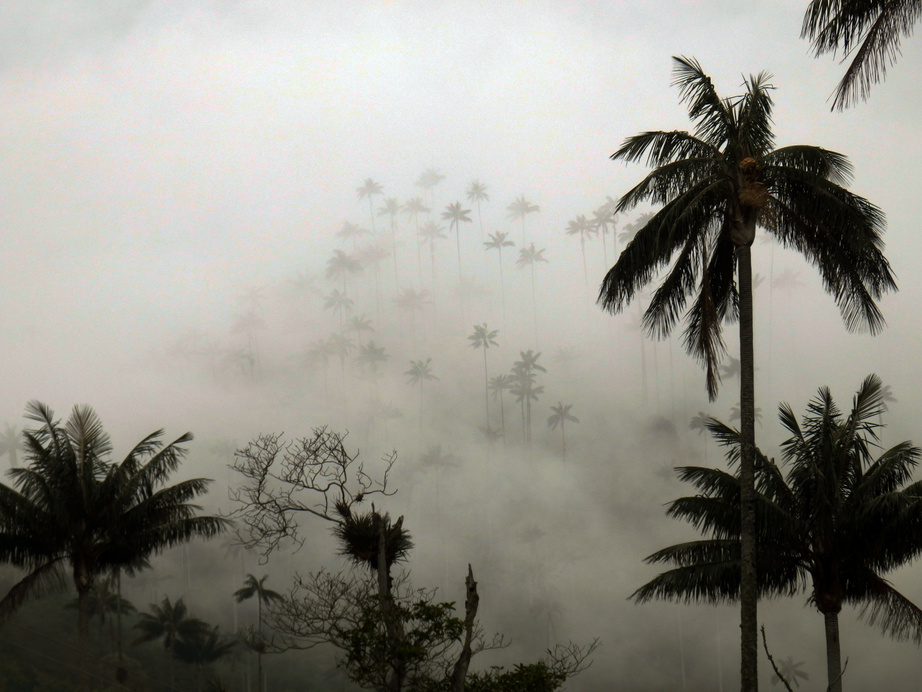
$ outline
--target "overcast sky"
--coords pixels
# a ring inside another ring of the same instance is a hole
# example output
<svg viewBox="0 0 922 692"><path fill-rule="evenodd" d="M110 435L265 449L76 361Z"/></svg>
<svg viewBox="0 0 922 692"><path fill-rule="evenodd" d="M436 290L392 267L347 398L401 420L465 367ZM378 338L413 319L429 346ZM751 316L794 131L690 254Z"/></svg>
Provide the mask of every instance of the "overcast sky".
<svg viewBox="0 0 922 692"><path fill-rule="evenodd" d="M671 55L695 56L725 96L739 93L744 74L773 73L776 144L812 143L847 154L855 166L854 190L882 207L888 216L887 251L902 290L882 303L890 328L879 338L848 334L810 267L790 253L757 242L753 259L764 278L788 277L790 289L757 295L757 378L765 447L778 440L775 409L782 398L800 410L819 385L829 384L844 404L868 372L879 372L894 388L892 439L922 438L920 379L915 357L920 345L919 142L919 41L911 40L869 102L831 114L829 97L845 68L827 56L817 60L799 34L805 3L662 0L627 2L212 2L13 0L0 4L0 204L2 299L0 418L18 426L26 400L43 399L63 414L79 401L94 405L126 444L159 427L240 441L274 425L296 434L346 413L322 402L319 370L295 389L285 365L309 343L334 331L333 314L292 304L287 287L297 272L316 273L325 293L338 286L321 278L332 249L351 249L335 235L345 221L369 226L368 206L355 192L370 177L400 201L425 194L415 183L426 167L446 176L433 193L437 212L456 199L474 210L459 245L466 272L492 290L479 304L457 299L459 335L448 334L445 311L419 336L407 317L384 324L398 289L414 286L446 301L456 277L454 240L439 245L440 284L418 262L410 222L401 215L400 268L382 261L378 307L369 267L362 278L367 300L355 308L380 322L375 337L393 353L392 391L398 392L409 359L432 356L441 369L438 391L447 412L469 394L475 414L483 401L481 364L464 339L475 322L501 327L501 350L491 376L529 347L550 354L564 348L590 357L584 387L556 373L535 422L543 430L548 406L570 396L586 440L574 437L570 470L534 471L541 501L523 499L524 527L565 521L566 532L589 526L592 559L566 574L573 596L563 600L573 613L556 636L606 640L591 685L620 678L632 658L675 648L676 607L626 605L623 598L654 573L639 560L677 535L660 506L683 490L677 483L652 490L636 457L642 429L658 416L669 419L684 441L689 415L703 409L725 418L738 398L731 391L709 410L701 373L675 342L645 347L643 366L659 373L650 392L638 390L641 350L624 317L604 316L592 302L605 267L597 241L590 250L588 280L582 272L579 242L563 234L569 220L625 193L645 172L607 159L626 137L644 130L690 128L671 82ZM523 193L542 210L528 220L533 239L552 260L539 267L535 310L526 273L513 269L519 246L505 255L512 318L502 319L494 254L483 252L476 210L464 197L474 178L487 183L490 199L482 209L487 234L503 229L519 244L520 231L505 209ZM204 364L170 363L170 347L193 333L226 349L245 348L233 321L248 310L263 311L263 379L214 387ZM861 624L843 625L843 656L853 655L859 642L893 656L898 674L918 675L917 648L886 642ZM796 603L787 612L803 636L814 681L823 678L820 616ZM496 510L497 523L513 512L478 473L462 474L451 492L474 495ZM417 390L402 390L406 439L392 432L388 445L415 445ZM726 610L722 661L728 690L736 673L733 613ZM639 690L678 683L672 661L657 675L632 673ZM632 423L638 442L605 438L619 415ZM587 493L595 519L578 519L569 492ZM453 431L446 412L439 433L468 451L469 433ZM848 673L874 680L876 662L854 659ZM713 676L689 672L689 689L713 689ZM634 505L615 506L620 496L651 504L634 525ZM266 305L246 306L245 291L262 290ZM701 609L688 612L680 626L713 615ZM658 464L685 463L681 451L669 451ZM602 558L604 536L620 546ZM598 478L623 490L601 491Z"/></svg>

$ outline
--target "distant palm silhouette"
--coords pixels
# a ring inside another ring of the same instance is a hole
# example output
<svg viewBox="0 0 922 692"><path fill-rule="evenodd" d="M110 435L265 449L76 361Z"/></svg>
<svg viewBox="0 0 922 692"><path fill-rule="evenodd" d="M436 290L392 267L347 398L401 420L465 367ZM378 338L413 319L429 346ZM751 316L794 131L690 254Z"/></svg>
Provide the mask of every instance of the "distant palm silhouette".
<svg viewBox="0 0 922 692"><path fill-rule="evenodd" d="M461 223L469 223L473 221L469 218L470 209L463 209L460 202L456 202L446 206L446 210L441 215L442 219L449 221L449 231L453 228L456 234L459 280L462 273L459 227Z"/></svg>
<svg viewBox="0 0 922 692"><path fill-rule="evenodd" d="M649 220L653 218L653 213L642 213L634 221L626 225L618 236L618 241L623 246L632 241L638 230L646 225Z"/></svg>
<svg viewBox="0 0 922 692"><path fill-rule="evenodd" d="M514 394L522 407L523 429L523 438L526 448L530 450L532 445L531 424L532 418L531 414L533 401L537 401L538 397L544 392L544 386L538 386L536 380L538 372L546 372L545 368L538 363L541 353L531 350L526 351L520 351L520 360L513 363L512 376L513 385L510 391Z"/></svg>
<svg viewBox="0 0 922 692"><path fill-rule="evenodd" d="M351 310L354 304L353 300L347 296L345 292L342 292L337 289L333 289L329 295L324 297L324 309L333 311L338 314L340 332L344 332L343 323L343 313Z"/></svg>
<svg viewBox="0 0 922 692"><path fill-rule="evenodd" d="M595 227L600 235L603 247L604 266L609 266L607 254L607 245L606 236L611 232L613 239L613 252L617 257L617 238L615 230L616 226L616 212L617 202L608 196L605 203L593 211L593 218L591 222Z"/></svg>
<svg viewBox="0 0 922 692"><path fill-rule="evenodd" d="M521 220L522 224L522 241L523 247L527 241L525 227L525 219L528 214L540 212L540 207L526 199L524 194L519 196L516 200L507 207L508 216L514 220Z"/></svg>
<svg viewBox="0 0 922 692"><path fill-rule="evenodd" d="M499 259L499 264L501 283L501 296L503 312L504 325L506 321L504 281L504 275L502 255L502 247L513 247L516 243L507 239L509 234L498 231L488 236L490 240L483 243L486 250L494 249L498 251Z"/></svg>
<svg viewBox="0 0 922 692"><path fill-rule="evenodd" d="M588 288L588 274L586 262L585 245L586 239L598 232L598 229L590 223L584 215L581 214L568 222L566 230L567 235L579 236L584 274L584 282Z"/></svg>
<svg viewBox="0 0 922 692"><path fill-rule="evenodd" d="M421 261L421 251L422 239L420 235L419 214L431 211L429 207L426 207L420 197L418 197L407 200L403 207L403 212L409 216L413 220L416 233L417 247L417 257L418 275L420 279L422 278Z"/></svg>
<svg viewBox="0 0 922 692"><path fill-rule="evenodd" d="M520 248L519 258L516 262L516 267L521 270L529 266L531 278L531 291L533 307L533 313L535 344L537 347L538 339L537 314L535 292L535 277L534 268L537 263L542 262L547 263L548 261L544 256L545 249L537 250L533 242L527 247Z"/></svg>
<svg viewBox="0 0 922 692"><path fill-rule="evenodd" d="M799 688L800 684L800 680L809 680L809 675L801 669L806 663L802 661L795 661L792 655L779 661L778 670L788 684L793 686ZM774 686L780 682L778 676L771 677L771 685Z"/></svg>
<svg viewBox="0 0 922 692"><path fill-rule="evenodd" d="M371 220L373 234L376 233L375 218L373 208L373 200L374 196L382 194L384 187L370 178L366 178L362 186L355 189L360 200L367 197L369 206L369 213Z"/></svg>
<svg viewBox="0 0 922 692"><path fill-rule="evenodd" d="M579 419L571 414L572 404L565 405L559 401L557 407L551 407L552 415L548 417L547 422L548 428L554 430L559 426L561 430L562 440L562 449L563 461L566 462L566 446L565 425L567 421L571 422L578 423Z"/></svg>
<svg viewBox="0 0 922 692"><path fill-rule="evenodd" d="M439 173L437 169L427 167L419 177L416 183L416 186L428 191L430 196L430 207L435 207L433 189L444 180L445 176Z"/></svg>
<svg viewBox="0 0 922 692"><path fill-rule="evenodd" d="M348 221L344 221L340 230L336 232L336 236L344 239L345 240L352 240L353 248L355 250L357 239L362 236L372 234L368 229L362 228L355 224Z"/></svg>
<svg viewBox="0 0 922 692"><path fill-rule="evenodd" d="M489 428L489 400L488 377L487 357L486 353L490 346L499 346L495 339L498 334L498 330L489 330L488 325L484 323L480 325L474 325L474 332L467 338L471 342L470 347L475 348L482 349L483 353L484 371L485 401L485 425Z"/></svg>
<svg viewBox="0 0 922 692"><path fill-rule="evenodd" d="M360 316L353 316L345 327L345 331L357 334L359 346L362 346L362 333L365 332L374 333L371 320L363 314Z"/></svg>
<svg viewBox="0 0 922 692"><path fill-rule="evenodd" d="M483 240L484 234L481 205L481 201L489 201L489 196L487 192L487 186L475 179L468 188L466 195L467 200L472 203L476 203L477 207L479 224L481 233L481 241Z"/></svg>
<svg viewBox="0 0 922 692"><path fill-rule="evenodd" d="M0 456L6 454L9 458L11 468L18 468L18 453L23 449L21 441L21 434L18 428L13 426L8 423L4 423L3 431L0 435Z"/></svg>
<svg viewBox="0 0 922 692"><path fill-rule="evenodd" d="M399 283L397 260L397 246L396 242L397 224L397 216L401 210L401 205L396 197L384 199L384 205L378 209L378 216L388 216L390 219L390 226L392 250L394 261L395 282Z"/></svg>
<svg viewBox="0 0 922 692"><path fill-rule="evenodd" d="M739 360L731 356L728 356L729 363L720 365L721 378L729 379L734 377L738 379L741 374L741 364Z"/></svg>
<svg viewBox="0 0 922 692"><path fill-rule="evenodd" d="M420 229L420 234L424 243L428 243L430 248L432 280L433 284L435 283L436 272L435 251L435 242L440 239L445 239L444 229L434 221L427 221Z"/></svg>
<svg viewBox="0 0 922 692"><path fill-rule="evenodd" d="M410 384L419 385L419 439L421 445L423 425L423 386L426 381L438 380L438 378L432 374L431 364L432 358L428 358L424 361L421 359L410 361L410 369L404 373L407 377Z"/></svg>
<svg viewBox="0 0 922 692"><path fill-rule="evenodd" d="M347 293L347 276L360 274L363 270L361 262L354 256L337 249L333 253L332 257L328 259L325 274L328 280L335 280L342 279L343 293Z"/></svg>
<svg viewBox="0 0 922 692"><path fill-rule="evenodd" d="M488 388L491 393L494 400L498 400L500 404L501 416L501 428L504 440L506 435L504 409L503 392L512 388L514 383L512 376L503 374L490 378L488 384Z"/></svg>

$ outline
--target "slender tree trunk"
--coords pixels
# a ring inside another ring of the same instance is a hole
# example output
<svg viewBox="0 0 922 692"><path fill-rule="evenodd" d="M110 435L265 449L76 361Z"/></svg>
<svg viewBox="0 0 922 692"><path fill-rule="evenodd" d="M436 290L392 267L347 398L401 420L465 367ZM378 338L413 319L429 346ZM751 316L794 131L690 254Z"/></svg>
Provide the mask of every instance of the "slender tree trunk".
<svg viewBox="0 0 922 692"><path fill-rule="evenodd" d="M758 692L758 657L756 543L754 472L755 450L755 416L753 318L751 268L751 246L741 244L736 248L738 263L738 280L740 307L740 348L741 376L740 380L741 438L740 478L741 490L741 575L740 590L741 612L741 692Z"/></svg>
<svg viewBox="0 0 922 692"><path fill-rule="evenodd" d="M489 415L489 406L488 371L487 366L486 343L485 341L483 350L484 360L485 401L485 415L486 417L485 424L488 430L490 426Z"/></svg>
<svg viewBox="0 0 922 692"><path fill-rule="evenodd" d="M824 613L826 646L828 683L827 692L842 692L841 667L841 658L839 634L838 615L837 611L836 612Z"/></svg>

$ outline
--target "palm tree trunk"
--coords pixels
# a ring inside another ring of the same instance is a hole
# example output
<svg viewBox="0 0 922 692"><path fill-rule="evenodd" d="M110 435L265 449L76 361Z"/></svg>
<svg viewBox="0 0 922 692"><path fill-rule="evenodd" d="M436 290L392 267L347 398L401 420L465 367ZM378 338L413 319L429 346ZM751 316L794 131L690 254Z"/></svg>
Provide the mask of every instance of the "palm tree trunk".
<svg viewBox="0 0 922 692"><path fill-rule="evenodd" d="M485 418L486 416L485 424L488 430L490 428L489 411L489 405L488 372L487 365L486 342L484 342L483 354L484 358L485 405Z"/></svg>
<svg viewBox="0 0 922 692"><path fill-rule="evenodd" d="M827 662L828 685L827 692L842 692L841 669L841 657L839 636L838 615L838 612L824 613Z"/></svg>
<svg viewBox="0 0 922 692"><path fill-rule="evenodd" d="M751 272L751 248L747 245L740 245L736 248L738 263L738 283L740 298L740 348L741 376L740 380L741 438L740 478L741 490L741 575L740 580L741 620L741 692L758 692L758 673L757 592L754 469L755 449L755 410L752 289Z"/></svg>

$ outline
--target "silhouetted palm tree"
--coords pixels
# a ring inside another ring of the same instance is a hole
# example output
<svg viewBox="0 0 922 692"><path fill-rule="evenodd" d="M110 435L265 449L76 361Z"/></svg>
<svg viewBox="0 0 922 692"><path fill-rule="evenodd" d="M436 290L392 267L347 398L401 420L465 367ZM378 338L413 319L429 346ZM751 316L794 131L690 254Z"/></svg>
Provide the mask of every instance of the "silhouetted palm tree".
<svg viewBox="0 0 922 692"><path fill-rule="evenodd" d="M169 655L170 665L171 688L175 689L175 672L173 664L177 642L182 638L188 640L207 635L208 627L205 622L190 615L182 597L173 604L167 596L160 605L151 604L149 613L139 613L138 619L134 626L140 633L133 645L160 640Z"/></svg>
<svg viewBox="0 0 922 692"><path fill-rule="evenodd" d="M262 619L262 612L263 604L270 604L274 602L280 602L284 599L281 594L266 587L267 574L258 580L253 574L248 574L241 589L234 592L234 599L238 604L255 596L257 601L257 641L252 643L256 644L258 679L257 688L258 692L263 692L262 654L264 649Z"/></svg>
<svg viewBox="0 0 922 692"><path fill-rule="evenodd" d="M362 186L355 189L360 200L366 198L368 199L369 209L369 213L372 225L372 233L376 234L375 219L373 208L373 197L382 194L383 190L383 186L370 178L366 178Z"/></svg>
<svg viewBox="0 0 922 692"><path fill-rule="evenodd" d="M581 214L569 221L566 230L566 235L575 235L579 236L584 274L584 281L588 287L588 273L586 264L585 247L586 239L599 230L589 222L584 215Z"/></svg>
<svg viewBox="0 0 922 692"><path fill-rule="evenodd" d="M355 251L357 239L362 236L371 234L370 230L362 228L355 224L348 221L344 221L339 231L335 232L337 236L346 240L352 239L353 249Z"/></svg>
<svg viewBox="0 0 922 692"><path fill-rule="evenodd" d="M922 518L922 482L911 482L913 470L922 458L922 450L905 441L873 458L874 449L880 446L878 417L883 403L881 380L873 375L866 378L854 397L851 409L844 417L825 386L810 402L800 424L789 404L779 406L779 420L791 436L781 445L782 468L759 452L757 458L758 588L763 595L794 595L809 588L810 601L824 616L827 651L828 690L842 692L838 616L844 604L860 606L866 619L892 636L922 641L922 610L895 589L882 575L918 558L922 551L922 536L914 528ZM708 538L666 548L650 556L646 561L676 565L636 591L632 598L641 603L655 598L716 603L737 600L740 588L740 476L716 469L688 467L680 469L682 479L695 485L698 494L671 502L668 513L699 528ZM707 428L728 449L728 461L737 466L741 455L741 432L712 419Z"/></svg>
<svg viewBox="0 0 922 692"><path fill-rule="evenodd" d="M430 248L432 280L435 283L436 272L435 267L435 241L446 238L443 227L438 226L436 222L432 221L428 221L419 228L420 235L424 243L428 243Z"/></svg>
<svg viewBox="0 0 922 692"><path fill-rule="evenodd" d="M395 283L399 283L397 260L397 249L396 238L397 216L401 210L401 205L396 197L384 199L384 205L379 208L378 215L390 217L390 227L392 246L392 253L394 260Z"/></svg>
<svg viewBox="0 0 922 692"><path fill-rule="evenodd" d="M431 365L432 358L427 358L424 362L422 359L410 361L410 369L404 373L407 377L410 384L419 385L419 442L421 446L423 423L423 386L426 381L437 380L438 378L432 374Z"/></svg>
<svg viewBox="0 0 922 692"><path fill-rule="evenodd" d="M442 214L442 219L449 221L449 230L454 229L456 233L458 260L459 280L462 272L461 265L460 243L459 228L461 222L470 223L471 219L467 215L472 210L468 209L463 209L460 202L456 202L446 206L446 210Z"/></svg>
<svg viewBox="0 0 922 692"><path fill-rule="evenodd" d="M419 214L431 211L430 208L425 206L421 198L418 197L407 200L403 207L403 211L413 220L416 233L418 269L418 275L420 279L422 278L421 263L421 251L422 239L420 235Z"/></svg>
<svg viewBox="0 0 922 692"><path fill-rule="evenodd" d="M746 79L744 95L730 99L719 98L713 83L695 60L675 58L675 80L695 126L695 133L671 131L647 132L628 138L612 156L615 160L648 162L655 170L619 200L618 211L627 210L646 200L664 205L639 231L606 276L600 291L600 303L611 312L621 311L658 271L676 257L643 317L647 329L657 336L667 336L680 318L685 317L685 349L706 366L709 396L716 396L719 377L716 367L723 351L722 322L739 318L743 447L742 463L743 563L741 610L742 691L757 690L757 598L755 576L753 461L754 450L755 406L750 249L759 226L786 246L799 250L818 268L828 291L834 295L849 329L865 327L876 333L884 324L875 300L896 285L882 251L883 214L873 204L840 186L850 177L851 167L843 155L816 147L801 145L775 149L771 126L772 100L768 73Z"/></svg>
<svg viewBox="0 0 922 692"><path fill-rule="evenodd" d="M503 391L510 390L514 385L513 377L505 374L500 374L489 379L488 388L492 393L494 400L499 400L501 413L501 429L505 443L506 435L504 410Z"/></svg>
<svg viewBox="0 0 922 692"><path fill-rule="evenodd" d="M481 201L489 201L489 196L487 192L487 186L476 179L470 184L466 194L467 200L472 203L476 203L478 212L478 216L481 233L481 240L483 240L484 234L481 205Z"/></svg>
<svg viewBox="0 0 922 692"><path fill-rule="evenodd" d="M540 212L540 207L525 198L524 194L519 196L516 200L507 207L508 217L514 220L521 220L522 224L522 245L526 245L527 239L525 229L525 219L528 214Z"/></svg>
<svg viewBox="0 0 922 692"><path fill-rule="evenodd" d="M486 351L491 346L499 346L495 339L498 334L498 330L489 330L486 323L479 325L474 325L474 332L468 336L468 340L471 341L471 347L482 349L483 353L484 369L485 403L485 425L489 428L489 405L488 372Z"/></svg>
<svg viewBox="0 0 922 692"><path fill-rule="evenodd" d="M181 634L177 639L174 645L173 650L175 657L181 661L195 666L195 688L201 689L200 675L204 669L232 653L240 642L235 638L222 636L219 631L219 626L215 626L209 630L206 625L205 631L190 635ZM213 690L215 684L221 685L218 681L212 680L209 684L208 691Z"/></svg>
<svg viewBox="0 0 922 692"><path fill-rule="evenodd" d="M504 325L506 321L504 284L504 274L502 256L502 247L511 247L515 245L513 241L507 240L509 234L498 231L488 236L490 240L484 243L485 249L496 249L498 252L501 283L501 294L503 309L503 313Z"/></svg>
<svg viewBox="0 0 922 692"><path fill-rule="evenodd" d="M547 422L548 427L552 430L559 426L561 428L562 440L562 449L563 461L566 462L566 449L565 422L571 422L578 423L579 419L571 414L572 404L565 405L558 401L558 406L551 407L552 415L548 417Z"/></svg>
<svg viewBox="0 0 922 692"><path fill-rule="evenodd" d="M329 295L324 297L324 309L334 311L337 315L339 320L340 330L342 333L344 331L343 322L343 313L351 310L354 304L353 300L347 296L345 292L342 292L337 289L333 289Z"/></svg>
<svg viewBox="0 0 922 692"><path fill-rule="evenodd" d="M434 188L444 180L445 176L439 173L438 169L430 168L426 168L421 174L416 182L416 186L430 193L430 207L435 208L434 195Z"/></svg>
<svg viewBox="0 0 922 692"><path fill-rule="evenodd" d="M531 291L533 306L533 312L535 343L537 347L538 340L537 313L535 291L535 278L534 269L536 264L540 262L549 262L544 256L545 249L537 250L533 242L527 247L520 248L519 258L516 262L516 267L519 269L529 268L531 280Z"/></svg>
<svg viewBox="0 0 922 692"><path fill-rule="evenodd" d="M374 333L371 320L364 315L359 316L353 315L345 328L345 331L353 333L357 335L358 343L360 347L362 344L362 333L365 332Z"/></svg>
<svg viewBox="0 0 922 692"><path fill-rule="evenodd" d="M328 280L335 280L342 279L343 293L347 293L347 276L361 274L363 270L361 262L353 255L347 254L338 249L333 251L333 256L327 260L327 265L325 273Z"/></svg>
<svg viewBox="0 0 922 692"><path fill-rule="evenodd" d="M546 372L545 368L538 363L541 353L530 350L520 352L520 360L513 363L512 374L513 385L510 391L516 396L522 407L523 427L523 437L526 448L530 450L532 442L531 427L531 413L532 401L537 401L539 396L544 392L544 386L538 386L536 380L538 372Z"/></svg>
<svg viewBox="0 0 922 692"><path fill-rule="evenodd" d="M817 57L826 53L837 54L841 49L843 57L854 56L835 92L832 108L841 110L869 97L871 84L880 82L885 76L887 66L895 64L900 48L901 37L910 36L922 12L922 3L918 0L811 0L804 17L801 37L811 39Z"/></svg>
<svg viewBox="0 0 922 692"><path fill-rule="evenodd" d="M591 222L599 232L603 247L604 266L609 266L607 254L607 245L606 236L611 232L613 239L613 252L615 257L617 257L617 249L616 218L617 202L613 199L607 196L607 201L599 207L593 211L593 218Z"/></svg>

